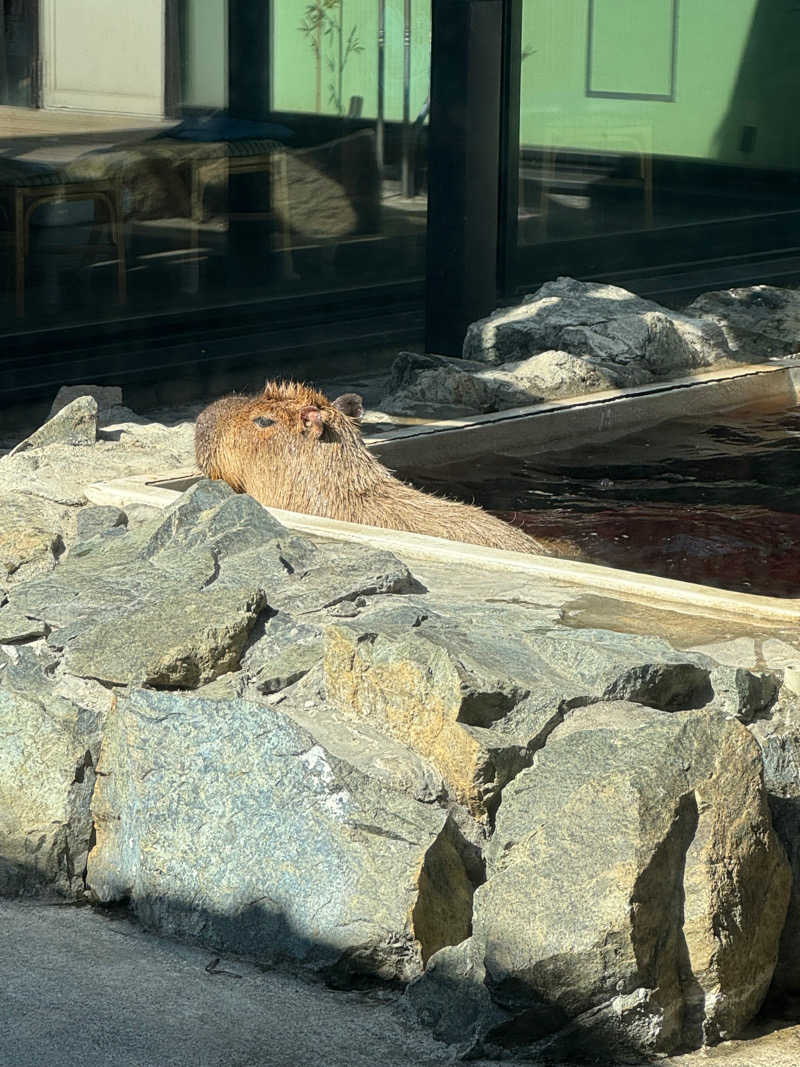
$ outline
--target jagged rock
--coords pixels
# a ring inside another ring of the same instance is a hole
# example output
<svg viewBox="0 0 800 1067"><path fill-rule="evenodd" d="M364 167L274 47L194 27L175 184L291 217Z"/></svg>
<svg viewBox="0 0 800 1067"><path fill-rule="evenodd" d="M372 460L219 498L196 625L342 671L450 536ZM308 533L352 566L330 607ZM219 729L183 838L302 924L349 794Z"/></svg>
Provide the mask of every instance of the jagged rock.
<svg viewBox="0 0 800 1067"><path fill-rule="evenodd" d="M422 756L364 720L355 720L343 713L328 701L325 694L322 668L318 664L305 674L299 683L268 698L268 702L301 727L309 731L326 750L368 776L382 781L386 786L425 803L444 801L446 792L441 775ZM482 880L483 870L480 854L484 841L483 832L464 812L464 819L459 820L459 809L452 809L451 814L458 824L463 836L473 844L476 864L471 871L476 881ZM258 694L258 677L243 695L254 699L253 688Z"/></svg>
<svg viewBox="0 0 800 1067"><path fill-rule="evenodd" d="M454 619L444 626L435 619L403 632L385 633L361 619L325 628L325 687L329 700L346 714L367 720L426 757L441 774L456 798L478 818L491 818L505 784L524 768L569 707L604 699L628 699L668 710L702 706L712 697L708 666L676 653L663 642L593 630L578 634L559 631L511 635L489 617L462 630Z"/></svg>
<svg viewBox="0 0 800 1067"><path fill-rule="evenodd" d="M31 620L15 610L9 605L4 605L0 610L0 645L5 644L23 643L46 635L48 631L46 624L36 620Z"/></svg>
<svg viewBox="0 0 800 1067"><path fill-rule="evenodd" d="M79 396L63 407L30 436L22 441L9 452L10 456L29 450L55 444L74 446L88 446L96 443L98 402L90 396Z"/></svg>
<svg viewBox="0 0 800 1067"><path fill-rule="evenodd" d="M413 575L406 564L387 551L370 549L354 544L338 543L317 546L313 560L309 560L305 570L270 598L273 606L295 615L305 615L364 597L425 592L424 588Z"/></svg>
<svg viewBox="0 0 800 1067"><path fill-rule="evenodd" d="M354 546L319 549L305 539L293 536L252 498L235 493L225 483L200 481L154 522L131 531L115 526L103 536L79 541L53 575L12 589L8 610L48 625L50 647L63 652L69 672L115 685L133 684L194 688L237 668L260 614L273 615L284 605L296 613L311 612L354 598L421 588L405 566L389 553L368 551ZM263 692L271 691L298 678L317 659L321 653L300 654L300 646L293 638L283 641L286 664L271 675L268 663L255 664L256 651L251 654L252 674L264 668Z"/></svg>
<svg viewBox="0 0 800 1067"><path fill-rule="evenodd" d="M468 327L462 360L401 352L391 370L381 408L393 413L436 418L450 418L496 411L604 389L635 386L713 365L729 366L736 358L720 325L710 317L674 312L617 287L562 278L544 285L519 306L500 310ZM767 358L748 352L747 358Z"/></svg>
<svg viewBox="0 0 800 1067"><path fill-rule="evenodd" d="M778 673L769 671L756 671L740 667L717 666L711 671L710 680L714 695L714 706L725 711L747 724L757 717L767 712L777 700L780 684Z"/></svg>
<svg viewBox="0 0 800 1067"><path fill-rule="evenodd" d="M78 508L87 505L86 487L92 483L191 465L193 461L193 426L189 423L168 427L141 420L135 424L121 424L110 433L111 439L97 441L89 447L79 447L60 441L48 443L46 447L29 447L0 457L0 495L5 501L12 495L24 492L27 497L52 502L63 519L47 528L49 533L58 534L69 544L74 536ZM66 417L68 409L64 408L55 418L59 420ZM34 442L35 434L27 442Z"/></svg>
<svg viewBox="0 0 800 1067"><path fill-rule="evenodd" d="M89 808L101 735L101 721L96 712L58 694L51 679L41 670L43 661L27 647L7 658L0 679L0 803L0 894L53 894L74 898L83 894L83 875L91 839L92 823Z"/></svg>
<svg viewBox="0 0 800 1067"><path fill-rule="evenodd" d="M772 988L779 995L800 996L800 701L784 686L781 691L778 702L770 708L769 715L750 723L749 728L760 745L764 762L764 778L776 833L781 841L791 865L793 877L790 901L781 940L779 955Z"/></svg>
<svg viewBox="0 0 800 1067"><path fill-rule="evenodd" d="M393 363L386 386L386 395L380 403L380 408L394 414L403 414L440 419L456 418L477 413L488 413L511 407L535 403L541 397L533 395L511 375L503 377L481 374L484 369L481 364L435 356L401 353Z"/></svg>
<svg viewBox="0 0 800 1067"><path fill-rule="evenodd" d="M362 971L390 979L412 977L439 947L462 940L469 932L473 889L458 829L444 808L411 800L333 756L307 731L272 707L235 700L217 702L137 690L119 701L106 729L93 805L98 843L90 854L87 884L97 900L128 900L142 922L166 934L195 938L219 950L238 952L265 962L288 959L315 970Z"/></svg>
<svg viewBox="0 0 800 1067"><path fill-rule="evenodd" d="M76 525L77 540L83 541L115 529L126 527L128 523L127 514L117 507L109 506L90 506L81 509L77 516Z"/></svg>
<svg viewBox="0 0 800 1067"><path fill-rule="evenodd" d="M323 631L315 626L302 623L283 612L279 612L265 621L242 658L242 668L251 678L256 689L265 694L275 693L292 685L323 659Z"/></svg>
<svg viewBox="0 0 800 1067"><path fill-rule="evenodd" d="M635 367L630 366L623 369L609 362L591 361L568 352L555 350L542 352L523 360L504 363L495 369L480 371L479 375L483 380L504 383L526 397L525 403L531 404L545 398L549 399L580 395L601 390L645 383L651 377L646 370L638 374ZM503 407L512 406L504 403Z"/></svg>
<svg viewBox="0 0 800 1067"><path fill-rule="evenodd" d="M262 591L244 592L213 587L194 593L166 582L158 595L154 595L123 619L110 612L101 620L75 628L64 644L65 666L70 673L115 685L142 684L159 687L192 689L236 668L248 638L260 614L267 606L266 596Z"/></svg>
<svg viewBox="0 0 800 1067"><path fill-rule="evenodd" d="M393 365L382 407L393 413L440 419L487 413L535 404L543 400L577 395L624 385L641 384L651 379L647 370L640 373L633 367L622 369L613 364L587 360L563 351L545 351L525 359L490 368L476 361L447 359L443 357L417 356L407 353L401 354Z"/></svg>
<svg viewBox="0 0 800 1067"><path fill-rule="evenodd" d="M664 308L616 286L579 282L569 277L545 284L516 307L500 310L470 326L465 339L463 354L465 358L496 364L520 361L547 351L564 351L591 363L597 361L601 368L613 367L636 372L636 380L647 381L707 366L731 363L733 356L722 329L714 323Z"/></svg>
<svg viewBox="0 0 800 1067"><path fill-rule="evenodd" d="M65 524L65 508L20 491L3 494L3 504L0 510L0 578L5 586L11 586L40 574L45 574L52 570L64 547L62 536Z"/></svg>
<svg viewBox="0 0 800 1067"><path fill-rule="evenodd" d="M763 285L756 285L706 293L694 300L686 310L687 314L720 327L732 352L740 359L750 362L758 362L771 358L789 355L800 351L800 294L793 290Z"/></svg>
<svg viewBox="0 0 800 1067"><path fill-rule="evenodd" d="M646 1055L718 1040L739 1030L758 1010L772 977L789 894L790 875L787 861L771 825L758 746L744 726L716 712L687 712L670 715L618 701L577 710L555 731L533 762L506 787L487 855L487 881L475 894L472 952L486 970L486 984L495 1003L511 1015L504 1032L555 1058L615 1050Z"/></svg>
<svg viewBox="0 0 800 1067"><path fill-rule="evenodd" d="M122 406L123 400L121 387L116 386L76 385L74 386L62 386L56 395L51 406L49 417L51 419L76 399L89 396L95 400L98 414L110 409Z"/></svg>
<svg viewBox="0 0 800 1067"><path fill-rule="evenodd" d="M476 956L474 942L470 939L457 945L444 947L432 956L424 973L410 982L405 992L404 1002L416 1022L429 1028L436 1039L452 1046L459 1059L473 1059L482 1054L494 1052L504 1026L513 1017L493 1001L485 983L486 972L481 959Z"/></svg>

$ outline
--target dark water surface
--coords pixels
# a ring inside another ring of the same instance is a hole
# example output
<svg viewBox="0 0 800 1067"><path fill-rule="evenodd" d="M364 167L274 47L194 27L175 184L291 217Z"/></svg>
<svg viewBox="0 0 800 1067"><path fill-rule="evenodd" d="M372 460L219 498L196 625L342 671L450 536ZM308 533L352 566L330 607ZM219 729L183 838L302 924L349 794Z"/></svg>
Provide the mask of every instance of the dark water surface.
<svg viewBox="0 0 800 1067"><path fill-rule="evenodd" d="M667 422L616 440L524 459L498 454L430 470L405 471L401 474L422 488L481 505L535 535L568 538L590 562L739 591L781 597L800 596L800 408L778 414L741 411L715 417L713 426L696 418Z"/></svg>

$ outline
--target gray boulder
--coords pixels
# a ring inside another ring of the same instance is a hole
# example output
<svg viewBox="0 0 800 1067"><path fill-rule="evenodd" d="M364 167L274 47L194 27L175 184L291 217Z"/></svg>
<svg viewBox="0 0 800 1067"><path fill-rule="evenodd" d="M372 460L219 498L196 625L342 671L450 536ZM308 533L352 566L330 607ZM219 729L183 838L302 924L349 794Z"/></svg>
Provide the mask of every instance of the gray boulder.
<svg viewBox="0 0 800 1067"><path fill-rule="evenodd" d="M116 507L110 506L87 506L79 511L76 522L76 532L78 541L84 541L128 525L127 513Z"/></svg>
<svg viewBox="0 0 800 1067"><path fill-rule="evenodd" d="M9 595L8 617L38 623L52 631L48 638L51 648L63 652L66 669L75 676L97 679L111 685L145 684L157 687L196 688L238 668L248 644L261 642L260 653L254 649L248 662L251 673L260 676L262 692L271 692L296 680L321 657L321 641L302 650L287 619L289 637L278 639L284 664L275 659L276 646L267 647L281 624L266 629L267 619L286 605L298 613L311 612L361 597L420 589L407 567L389 554L344 545L339 553L317 548L305 539L294 537L250 497L234 493L226 484L201 481L185 493L166 513L132 531L118 525L78 543L52 575L13 587ZM255 631L261 616L263 629Z"/></svg>
<svg viewBox="0 0 800 1067"><path fill-rule="evenodd" d="M736 359L767 359L729 344L723 326L710 314L678 313L616 287L561 278L546 284L516 307L502 309L468 327L461 360L402 352L391 369L381 408L392 413L437 418L455 418L533 404L541 401L609 389L634 386L685 374L704 367L732 365Z"/></svg>
<svg viewBox="0 0 800 1067"><path fill-rule="evenodd" d="M730 348L737 358L750 362L760 362L770 358L790 355L800 350L800 295L796 291L764 285L757 285L702 294L685 310L688 315L718 327L722 330Z"/></svg>
<svg viewBox="0 0 800 1067"><path fill-rule="evenodd" d="M331 754L371 778L378 779L388 787L425 803L443 803L446 799L446 790L441 776L430 763L414 751L365 720L355 720L328 701L321 667L317 665L307 672L297 684L269 695L267 702L308 732ZM484 842L483 830L463 813L464 818L459 818L460 809L452 808L451 814L457 821L462 832L473 844L477 858ZM241 695L263 702L257 677ZM478 862L475 875L476 880L482 880L482 863Z"/></svg>
<svg viewBox="0 0 800 1067"><path fill-rule="evenodd" d="M23 643L45 636L48 631L47 625L41 621L29 619L6 603L0 609L0 645Z"/></svg>
<svg viewBox="0 0 800 1067"><path fill-rule="evenodd" d="M481 364L438 356L401 353L393 363L386 385L386 394L379 404L380 409L396 415L407 415L440 419L457 418L478 413L488 413L511 407L535 403L541 397L533 395L522 382L516 382L512 374L505 377L488 375Z"/></svg>
<svg viewBox="0 0 800 1067"><path fill-rule="evenodd" d="M499 1042L505 1026L513 1020L513 1016L493 1001L485 983L486 971L471 938L457 945L444 947L432 956L424 973L410 981L404 995L404 1002L415 1022L429 1028L436 1039L451 1046L459 1059L470 1060L485 1054L500 1053Z"/></svg>
<svg viewBox="0 0 800 1067"><path fill-rule="evenodd" d="M503 364L524 360L539 353L557 350L620 372L629 371L636 376L632 380L653 380L708 366L730 363L734 357L721 328L715 323L669 310L616 286L579 282L568 277L546 284L516 307L500 310L468 327L463 353L465 358L495 364Z"/></svg>
<svg viewBox="0 0 800 1067"><path fill-rule="evenodd" d="M118 386L78 385L72 386L62 386L54 399L49 412L49 418L51 419L76 399L84 397L89 397L95 400L98 413L103 413L109 409L121 407L123 402L122 389Z"/></svg>
<svg viewBox="0 0 800 1067"><path fill-rule="evenodd" d="M749 727L761 747L764 763L764 777L776 832L783 845L792 868L792 887L786 922L782 934L779 955L773 983L773 991L778 995L795 997L800 995L800 702L784 685L777 703L771 707L768 714L750 723Z"/></svg>
<svg viewBox="0 0 800 1067"><path fill-rule="evenodd" d="M21 452L54 444L77 446L86 446L93 445L97 437L97 401L91 396L78 396L52 416L40 428L13 448L8 455L13 456Z"/></svg>
<svg viewBox="0 0 800 1067"><path fill-rule="evenodd" d="M578 710L556 730L528 768L506 787L487 854L487 881L476 892L470 953L486 973L485 986L509 1018L482 1039L526 1042L533 1051L555 1058L594 1054L649 1055L717 1041L740 1030L759 1009L772 978L789 895L790 871L771 824L758 747L744 726L716 712L686 712L670 715L619 701ZM472 982L463 994L467 1005L476 1001Z"/></svg>
<svg viewBox="0 0 800 1067"><path fill-rule="evenodd" d="M252 635L251 643L242 659L242 667L258 691L264 694L271 694L290 687L323 660L323 631L316 626L300 622L284 612L278 612L260 624L258 631Z"/></svg>
<svg viewBox="0 0 800 1067"><path fill-rule="evenodd" d="M445 808L415 801L331 754L311 733L274 708L239 700L207 701L179 694L136 691L118 702L106 728L93 807L98 842L89 857L87 884L95 898L104 902L128 900L141 922L163 933L198 940L220 951L237 952L263 962L290 961L316 971L364 972L383 978L409 980L435 951L468 936L474 885L462 835Z"/></svg>
<svg viewBox="0 0 800 1067"><path fill-rule="evenodd" d="M245 592L213 587L193 592L176 583L165 582L129 614L121 617L111 611L95 622L87 621L75 627L64 644L65 666L70 673L115 685L140 683L155 687L192 689L236 668L259 615L268 605L264 591Z"/></svg>
<svg viewBox="0 0 800 1067"><path fill-rule="evenodd" d="M432 619L406 629L383 633L367 617L326 627L324 667L327 698L346 715L367 721L419 753L440 772L454 797L480 819L491 819L505 786L527 765L569 708L602 700L626 699L666 710L700 707L712 699L709 664L701 657L686 657L661 641L597 631L579 633L557 630L511 634L488 609L482 618L462 627L457 620Z"/></svg>
<svg viewBox="0 0 800 1067"><path fill-rule="evenodd" d="M507 385L526 397L525 404L532 404L544 399L552 399L579 395L629 385L643 384L651 379L647 369L638 373L635 366L622 368L612 363L587 359L569 352L554 350L541 352L522 360L503 363L496 368L479 371L478 376L484 381Z"/></svg>
<svg viewBox="0 0 800 1067"><path fill-rule="evenodd" d="M103 719L94 709L59 694L49 674L53 662L45 650L43 658L31 648L6 649L0 675L0 795L0 895L33 894L80 898L84 888L83 878L92 834L90 808Z"/></svg>
<svg viewBox="0 0 800 1067"><path fill-rule="evenodd" d="M0 582L7 587L51 571L64 550L63 534L67 523L65 507L18 490L5 493L0 511Z"/></svg>

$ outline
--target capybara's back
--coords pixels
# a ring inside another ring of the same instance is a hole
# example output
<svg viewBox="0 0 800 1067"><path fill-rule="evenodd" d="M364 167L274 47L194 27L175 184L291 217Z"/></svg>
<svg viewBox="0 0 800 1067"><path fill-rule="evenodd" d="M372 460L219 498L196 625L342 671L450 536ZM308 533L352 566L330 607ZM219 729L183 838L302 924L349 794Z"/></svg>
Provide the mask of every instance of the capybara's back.
<svg viewBox="0 0 800 1067"><path fill-rule="evenodd" d="M196 423L195 449L198 466L210 478L224 480L238 492L246 492L267 506L369 525L403 530L503 549L532 553L573 554L557 545L544 545L479 508L427 494L395 478L364 445L358 429L359 403L353 393L329 402L324 395L300 383L268 382L262 393L251 397L225 396L201 412Z"/></svg>

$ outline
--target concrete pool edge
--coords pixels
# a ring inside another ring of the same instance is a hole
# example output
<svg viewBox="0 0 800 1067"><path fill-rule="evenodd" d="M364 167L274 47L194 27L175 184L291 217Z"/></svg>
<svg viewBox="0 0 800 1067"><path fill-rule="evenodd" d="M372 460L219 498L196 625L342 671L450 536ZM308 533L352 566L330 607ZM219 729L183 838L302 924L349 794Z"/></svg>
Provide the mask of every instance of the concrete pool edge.
<svg viewBox="0 0 800 1067"><path fill-rule="evenodd" d="M492 451L532 453L579 445L584 441L609 440L666 419L697 416L758 404L778 409L796 406L800 389L800 363L788 359L767 364L748 365L696 373L692 375L629 388L609 390L543 402L521 408L398 429L384 435L364 437L370 448L387 464L394 467L443 465L451 460L464 460Z"/></svg>

